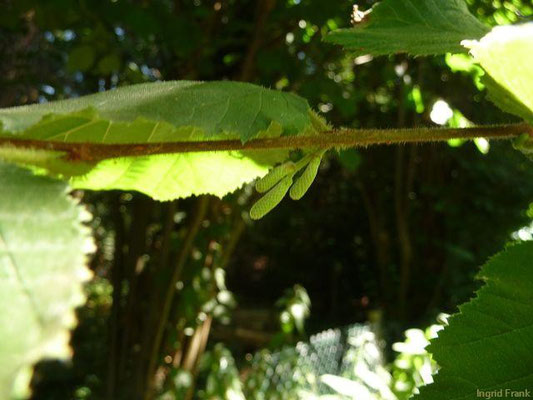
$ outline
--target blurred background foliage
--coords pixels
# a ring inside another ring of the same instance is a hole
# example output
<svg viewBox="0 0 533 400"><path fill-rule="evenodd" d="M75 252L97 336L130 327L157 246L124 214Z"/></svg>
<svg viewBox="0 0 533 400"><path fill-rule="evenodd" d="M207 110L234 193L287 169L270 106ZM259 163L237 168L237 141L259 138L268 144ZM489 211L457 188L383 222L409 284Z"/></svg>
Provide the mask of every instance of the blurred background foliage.
<svg viewBox="0 0 533 400"><path fill-rule="evenodd" d="M466 301L478 284L472 280L479 266L508 241L531 239L533 176L523 156L508 144L480 140L473 143L451 142L447 145L413 145L359 149L330 153L309 193L300 202L287 201L261 221L252 223L246 213L255 195L250 186L223 199L204 197L159 204L135 192L84 193L84 200L94 216L92 226L100 248L91 263L96 277L87 287L89 302L77 312L81 321L72 338L73 363L41 362L33 377L34 399L244 399L347 398L366 387L360 372L314 376L298 366L297 343L322 330L354 324L370 327L379 357L372 370L392 392L372 387L373 398L406 398L434 367L422 348L430 332L407 330L407 345L393 347L406 329L431 326L439 312L453 312L457 304ZM334 125L360 128L435 125L466 126L473 123L498 123L514 121L486 101L480 77L483 73L466 55L426 58L350 56L337 47L323 43L321 37L330 30L349 25L352 1L338 0L1 0L0 27L0 106L4 107L78 96L123 85L159 80L242 80L301 94ZM527 0L467 0L471 11L488 25L518 23L531 18L532 8ZM263 385L273 354L280 368L290 372L283 386ZM359 362L373 352L357 341L338 358L354 356ZM325 384L333 390L326 395L312 388ZM374 1L358 1L360 9L368 9ZM162 308L170 307L170 319L162 318ZM177 276L177 286L168 285Z"/></svg>

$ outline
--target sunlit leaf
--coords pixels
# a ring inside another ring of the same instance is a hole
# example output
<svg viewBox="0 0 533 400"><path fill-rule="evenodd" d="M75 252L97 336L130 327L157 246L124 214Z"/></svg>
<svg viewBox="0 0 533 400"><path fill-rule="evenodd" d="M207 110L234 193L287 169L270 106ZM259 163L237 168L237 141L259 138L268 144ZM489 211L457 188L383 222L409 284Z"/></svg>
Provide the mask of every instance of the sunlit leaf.
<svg viewBox="0 0 533 400"><path fill-rule="evenodd" d="M70 356L69 331L76 321L73 309L84 302L82 283L91 275L85 265L86 254L92 247L87 228L82 225L84 212L67 193L68 189L65 183L45 177L34 176L28 171L12 165L0 163L0 251L0 398L5 399L26 397L28 393L28 381L31 376L31 366L42 357L65 358Z"/></svg>
<svg viewBox="0 0 533 400"><path fill-rule="evenodd" d="M374 6L371 13L366 16L352 28L333 31L324 40L341 45L358 55L366 54L381 55L396 53L407 53L413 55L424 55L443 54L449 52L466 52L460 43L465 39L478 39L485 35L489 29L475 18L468 10L463 0L384 0Z"/></svg>

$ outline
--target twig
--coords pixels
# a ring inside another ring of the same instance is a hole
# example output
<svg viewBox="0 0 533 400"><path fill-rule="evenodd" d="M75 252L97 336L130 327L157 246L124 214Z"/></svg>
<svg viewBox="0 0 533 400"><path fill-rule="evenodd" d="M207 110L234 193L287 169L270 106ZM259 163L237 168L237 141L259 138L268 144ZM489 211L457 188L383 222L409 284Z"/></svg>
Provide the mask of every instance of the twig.
<svg viewBox="0 0 533 400"><path fill-rule="evenodd" d="M528 133L533 136L533 127L525 123L503 125L471 127L458 129L452 128L423 128L401 129L345 129L326 131L319 135L299 136L286 136L274 138L254 139L243 144L240 140L189 141L137 144L117 144L83 143L36 140L29 140L0 137L0 146L10 146L16 148L32 149L65 152L65 158L72 161L96 162L112 158L164 154L198 152L285 149L315 148L328 149L338 147L363 147L371 145L388 144L440 142L452 139L470 140L481 137L492 139L507 139L516 137L524 133Z"/></svg>

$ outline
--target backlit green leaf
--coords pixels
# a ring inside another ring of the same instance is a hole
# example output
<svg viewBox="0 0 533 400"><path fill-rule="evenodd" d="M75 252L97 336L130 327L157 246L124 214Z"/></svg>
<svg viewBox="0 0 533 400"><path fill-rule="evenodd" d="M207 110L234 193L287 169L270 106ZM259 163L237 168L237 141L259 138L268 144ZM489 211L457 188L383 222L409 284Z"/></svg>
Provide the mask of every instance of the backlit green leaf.
<svg viewBox="0 0 533 400"><path fill-rule="evenodd" d="M221 197L241 187L244 183L252 181L259 176L265 175L273 164L282 160L286 157L286 153L281 151L268 152L264 151L187 153L166 155L157 155L142 157L127 157L102 161L86 175L72 177L69 182L73 187L94 190L109 190L113 189L134 190L150 195L154 199L162 201L188 197L192 195L210 194Z"/></svg>
<svg viewBox="0 0 533 400"><path fill-rule="evenodd" d="M533 22L515 26L502 26L496 27L479 41L465 42L464 45L469 48L474 58L485 70L490 76L483 79L488 91L489 98L499 107L505 111L519 116L533 124Z"/></svg>

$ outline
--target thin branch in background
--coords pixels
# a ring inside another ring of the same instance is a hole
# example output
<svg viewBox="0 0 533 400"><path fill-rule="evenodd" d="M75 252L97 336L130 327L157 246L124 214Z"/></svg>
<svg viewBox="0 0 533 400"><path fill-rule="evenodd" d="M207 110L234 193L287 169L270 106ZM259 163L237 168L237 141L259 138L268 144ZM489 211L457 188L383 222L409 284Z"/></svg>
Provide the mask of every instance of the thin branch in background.
<svg viewBox="0 0 533 400"><path fill-rule="evenodd" d="M202 222L207 212L209 201L209 196L200 196L197 201L195 210L184 240L176 261L173 273L169 281L161 313L159 319L149 359L146 377L147 382L144 399L150 399L154 388L154 376L165 330L176 291L176 285L182 274L183 269L189 257L191 249Z"/></svg>
<svg viewBox="0 0 533 400"><path fill-rule="evenodd" d="M412 253L409 227L408 208L409 210L408 197L409 188L407 188L407 182L405 166L405 152L403 147L396 147L396 161L394 185L394 197L397 234L398 244L400 257L399 264L399 279L400 281L398 289L398 313L401 319L405 319L407 304L407 296L409 285ZM399 98L397 124L398 127L403 128L406 123L406 99L407 95L404 81L402 78L399 82ZM407 65L407 60L402 61Z"/></svg>
<svg viewBox="0 0 533 400"><path fill-rule="evenodd" d="M261 46L264 38L264 29L269 16L276 4L276 0L261 0L257 2L256 11L256 17L254 27L255 27L254 32L246 53L239 76L239 81L250 81L253 75L257 53Z"/></svg>
<svg viewBox="0 0 533 400"><path fill-rule="evenodd" d="M200 358L204 354L207 344L212 323L213 318L210 314L202 323L197 329L195 333L195 343L194 350L191 354L190 362L191 362L189 371L190 371L193 377L191 385L188 389L184 400L192 400L196 383Z"/></svg>

